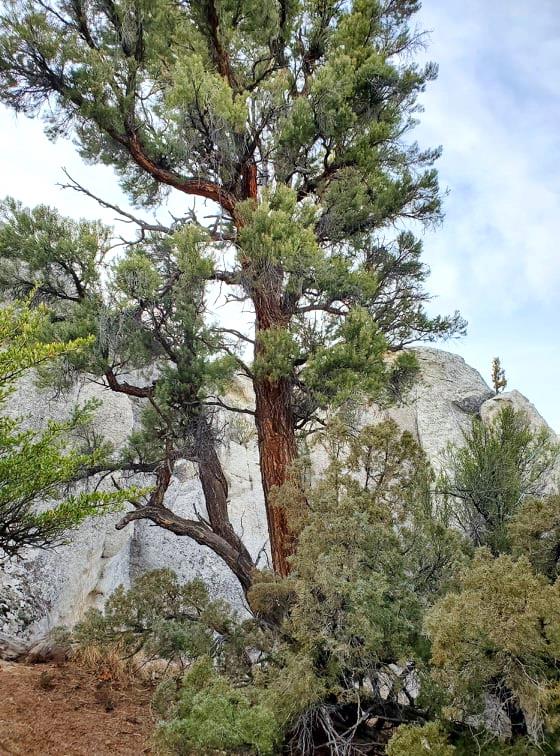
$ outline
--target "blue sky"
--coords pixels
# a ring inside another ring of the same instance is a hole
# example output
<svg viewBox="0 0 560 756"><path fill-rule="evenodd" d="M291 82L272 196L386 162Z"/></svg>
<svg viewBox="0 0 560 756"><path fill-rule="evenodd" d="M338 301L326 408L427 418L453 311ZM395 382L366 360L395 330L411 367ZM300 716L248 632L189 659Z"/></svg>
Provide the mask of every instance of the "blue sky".
<svg viewBox="0 0 560 756"><path fill-rule="evenodd" d="M425 0L419 21L422 28L431 30L428 57L440 65L440 75L423 97L425 111L416 135L420 142L445 148L439 164L441 184L449 189L444 226L425 237L425 257L432 269L430 289L437 297L433 306L441 312L458 307L469 322L468 335L448 348L461 354L488 379L492 357L500 356L511 388L517 388L529 397L553 427L560 431L560 407L557 376L560 372L560 350L558 346L560 272L559 227L560 215L560 7L558 0L464 0Z"/></svg>
<svg viewBox="0 0 560 756"><path fill-rule="evenodd" d="M442 346L459 354L489 379L491 359L499 355L506 370L509 388L516 388L530 398L551 425L560 432L560 406L556 376L560 374L560 351L558 347L560 272L559 232L560 209L560 0L425 0L417 24L430 31L428 57L440 65L440 76L423 97L425 111L415 137L425 146L443 145L444 152L439 164L441 184L449 190L444 226L424 235L425 257L433 272L428 286L435 298L431 306L440 313L459 309L469 322L467 337ZM0 197L9 194L30 205L42 202L54 205L71 216L101 217L110 223L114 215L77 194L55 187L63 178L61 168L65 165L83 184L117 202L122 202L116 181L108 167L84 166L67 140L53 145L43 136L41 124L0 110Z"/></svg>

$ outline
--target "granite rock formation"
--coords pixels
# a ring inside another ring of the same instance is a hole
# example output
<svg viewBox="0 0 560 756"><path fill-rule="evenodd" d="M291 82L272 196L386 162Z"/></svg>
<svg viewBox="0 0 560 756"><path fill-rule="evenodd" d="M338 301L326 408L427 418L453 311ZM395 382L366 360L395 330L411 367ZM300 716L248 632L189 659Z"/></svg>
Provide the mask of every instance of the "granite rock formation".
<svg viewBox="0 0 560 756"><path fill-rule="evenodd" d="M32 642L45 635L53 626L77 622L88 607L101 605L118 584L128 585L138 575L153 568L170 567L184 580L200 575L205 579L213 593L241 606L242 598L236 579L214 554L186 538L179 538L146 522L137 522L120 531L114 529L120 515L109 515L84 523L72 536L69 544L50 551L31 551L18 563L6 565L0 572L0 635ZM435 468L441 466L443 453L449 444L460 444L474 414L490 420L504 401L524 410L536 427L546 424L533 405L517 391L495 396L481 376L459 356L433 348L416 348L420 372L403 405L384 411L374 406L364 410L364 417L371 421L390 416L403 428L414 433ZM220 452L230 487L231 519L255 559L265 565L267 557L267 535L255 435L247 421L229 424ZM49 397L36 389L30 378L21 385L11 401L10 412L15 415L26 415L34 426L49 417L61 417L74 401L97 397L104 405L96 430L118 447L123 445L134 425L138 407L126 395L114 394L93 382L76 388L74 396L63 400ZM185 462L178 466L168 495L171 508L184 515L205 511L202 493L193 465ZM251 402L250 390L241 385L244 401Z"/></svg>

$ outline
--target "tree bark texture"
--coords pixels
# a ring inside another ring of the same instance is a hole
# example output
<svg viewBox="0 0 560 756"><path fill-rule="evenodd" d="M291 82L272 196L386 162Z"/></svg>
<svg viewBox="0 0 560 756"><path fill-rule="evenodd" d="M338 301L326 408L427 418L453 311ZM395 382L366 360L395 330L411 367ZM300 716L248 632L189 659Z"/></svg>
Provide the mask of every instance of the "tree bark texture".
<svg viewBox="0 0 560 756"><path fill-rule="evenodd" d="M296 543L295 535L290 526L288 515L281 502L274 502L274 491L285 484L293 473L293 465L297 457L297 448L292 407L292 388L290 376L276 379L256 374L253 381L256 405L256 422L262 483L266 509L273 569L282 577L290 573L289 557L293 555ZM270 328L287 328L288 319L282 305L280 280L282 275L280 270L276 276L273 271L267 285L258 288L253 294L256 316L255 357L259 356L263 345L259 337Z"/></svg>
<svg viewBox="0 0 560 756"><path fill-rule="evenodd" d="M290 571L289 557L295 552L295 536L290 526L286 510L280 502L275 503L272 495L276 489L288 481L293 464L298 456L291 407L291 393L289 380L285 379L274 381L263 379L255 379L254 386L256 402L256 418L261 474L267 516L272 562L275 571L282 576L288 575Z"/></svg>

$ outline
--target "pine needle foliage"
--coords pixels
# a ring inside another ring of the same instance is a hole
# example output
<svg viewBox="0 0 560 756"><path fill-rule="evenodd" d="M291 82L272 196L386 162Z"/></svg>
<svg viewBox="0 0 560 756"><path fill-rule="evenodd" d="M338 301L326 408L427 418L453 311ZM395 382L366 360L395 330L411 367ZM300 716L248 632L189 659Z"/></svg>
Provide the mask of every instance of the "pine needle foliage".
<svg viewBox="0 0 560 756"><path fill-rule="evenodd" d="M559 576L560 570L560 495L556 494L539 499L531 498L525 500L510 523L508 529L512 552L516 556L525 555L536 571L546 576L553 581Z"/></svg>
<svg viewBox="0 0 560 756"><path fill-rule="evenodd" d="M558 675L560 612L560 583L551 584L545 576L535 573L525 556L515 560L504 554L494 559L486 548L477 552L473 563L461 574L459 590L442 598L426 615L426 629L432 641L432 659L434 674L450 694L450 703L445 715L460 722L473 715L483 717L488 696L493 696L496 706L504 711L511 723L512 736L531 736L534 741L541 741L544 730L554 734L558 727L559 679Z"/></svg>
<svg viewBox="0 0 560 756"><path fill-rule="evenodd" d="M294 754L312 754L316 745L334 739L333 753L345 753L359 738L376 736L375 724L368 730L366 718L379 723L414 720L421 709L413 689L420 677L426 678L427 650L421 634L424 611L447 591L459 566L468 560L468 546L432 507L427 488L433 476L420 449L409 433L402 434L392 421L355 431L339 421L319 440L332 459L325 475L306 490L307 512L299 521L299 543L290 577L282 578L267 572L257 574L247 595L253 617L245 621L235 617L223 604L211 601L200 582L179 586L175 577L165 571L144 576L129 591L117 590L103 612L91 612L74 634L80 643L124 643L128 651L159 655L186 665L196 662L179 684L163 682L156 698L158 708L168 719L158 734L171 753L215 753L221 749L231 753L277 753L283 744Z"/></svg>
<svg viewBox="0 0 560 756"><path fill-rule="evenodd" d="M560 448L546 428L533 429L526 415L506 403L493 419L486 423L475 417L469 430L464 435L464 447L448 449L447 458L448 473L442 477L439 486L458 524L477 546L486 545L496 554L509 550L508 525L526 499L544 494L559 456Z"/></svg>
<svg viewBox="0 0 560 756"><path fill-rule="evenodd" d="M497 357L495 357L492 362L492 384L496 395L503 391L507 386L507 380L505 374L505 370L502 368L500 359Z"/></svg>
<svg viewBox="0 0 560 756"><path fill-rule="evenodd" d="M557 497L525 498L507 522L508 539L496 557L488 548L472 549L472 542L453 527L454 511L441 506L435 476L416 441L389 419L376 425L360 425L354 413L337 413L313 442L329 462L319 479L306 472L307 488L287 485L276 493L275 506L291 509L299 540L290 576L284 579L272 572L256 573L247 595L252 616L241 620L222 603L212 601L201 582L182 585L167 571L144 576L129 591L117 590L103 613L91 612L75 634L81 644L118 644L129 652L160 656L188 671L161 683L153 704L164 720L157 734L162 750L171 753L271 753L313 754L322 748L335 756L352 753L397 754L429 753L506 755L556 752L559 727L558 630L560 623L557 573ZM518 417L512 428L532 450L541 436ZM489 430L494 433L513 420L498 417ZM516 456L522 474L524 454Z"/></svg>
<svg viewBox="0 0 560 756"><path fill-rule="evenodd" d="M49 421L43 431L24 429L21 418L0 414L0 549L9 557L17 556L28 546L43 548L60 544L64 539L66 531L80 523L85 517L118 509L138 492L132 490L109 492L99 491L68 493L67 488L85 467L97 465L106 457L107 449L102 447L92 451L80 449L77 438L78 430L86 428L96 407L90 404L75 410L68 420L61 422ZM77 354L89 344L83 339L53 343L44 340L50 318L44 308L32 309L23 302L3 305L0 309L0 410L6 407L19 379L32 368L44 367L65 356Z"/></svg>
<svg viewBox="0 0 560 756"><path fill-rule="evenodd" d="M155 390L167 426L182 430L200 422L199 402L208 405L213 380L233 366L253 381L261 470L274 568L286 576L296 541L291 524L270 505L276 489L288 481L297 458L297 431L306 430L328 404L340 404L353 394L383 395L393 373L402 374L411 362L399 354L390 368L385 355L417 340L433 340L463 333L465 324L458 314L437 317L428 313L427 275L417 230L441 222L441 197L435 164L441 150L420 148L412 134L420 110L419 97L438 72L434 64L421 65L413 59L424 38L413 25L418 0L265 0L103 0L99 2L10 0L0 13L0 100L15 111L43 118L50 138L72 136L82 158L111 165L134 206L156 209L170 190L206 201L211 217L201 221L198 203L167 227L124 210L124 218L137 223L139 238L126 251L114 279L121 296L107 309L88 298L89 318L105 341L99 360L122 376L147 347L172 365L165 388ZM40 279L41 291L64 310L91 289L90 272L100 263L90 244L92 231L101 254L108 231L59 219L46 235L30 233L29 224L52 225L52 213L43 208L15 221L16 231L5 230L0 255L10 262L1 285L13 290L29 272ZM218 282L231 302L246 303L255 320L249 329L215 328L207 311L208 294ZM151 415L146 435L164 450L162 422ZM72 238L87 263L72 258ZM172 443L165 462L172 466L177 444ZM72 188L92 194L71 181ZM119 211L102 196L101 203Z"/></svg>

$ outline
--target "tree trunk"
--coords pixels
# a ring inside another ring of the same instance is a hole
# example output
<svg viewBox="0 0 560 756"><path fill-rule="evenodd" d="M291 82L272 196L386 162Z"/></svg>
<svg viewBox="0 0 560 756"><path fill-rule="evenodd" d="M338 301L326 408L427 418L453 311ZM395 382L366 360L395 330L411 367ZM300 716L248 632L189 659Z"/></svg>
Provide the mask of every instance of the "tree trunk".
<svg viewBox="0 0 560 756"><path fill-rule="evenodd" d="M250 554L241 539L235 531L229 518L228 505L228 485L215 446L215 442L210 424L206 417L202 417L199 424L198 443L198 463L199 475L205 499L208 517L212 531L226 541L231 546L235 557L232 565L231 557L225 560L238 578L246 592L251 585L255 566Z"/></svg>
<svg viewBox="0 0 560 756"><path fill-rule="evenodd" d="M292 382L290 376L275 380L262 375L255 375L253 382L256 406L255 422L257 430L261 475L266 511L273 568L281 577L290 573L289 557L294 553L296 542L295 534L290 527L288 515L284 507L274 502L274 491L288 481L297 457L297 448L291 398ZM255 358L261 353L262 347L259 337L266 330L288 327L291 316L285 305L283 293L283 282L284 272L280 265L266 264L264 268L253 268L251 262L242 260L242 266L250 283L250 294L255 310ZM258 194L256 164L252 161L243 166L243 198L257 200Z"/></svg>
<svg viewBox="0 0 560 756"><path fill-rule="evenodd" d="M257 373L253 379L256 407L256 418L261 474L267 517L273 568L281 577L290 573L289 558L295 551L295 535L290 526L287 512L280 502L273 502L274 491L289 480L297 454L297 448L291 398L292 388L290 376L275 380ZM253 299L256 315L255 358L259 355L263 345L258 336L270 328L286 328L288 320L281 305L280 284L271 280L268 287L257 292Z"/></svg>
<svg viewBox="0 0 560 756"><path fill-rule="evenodd" d="M297 451L291 405L291 393L289 380L285 379L271 381L265 378L259 378L254 380L254 387L256 402L256 420L260 460L261 476L266 508L273 568L280 576L287 576L290 571L289 557L295 552L295 536L289 524L285 507L273 502L273 491L283 485L289 478L292 465L296 459Z"/></svg>

